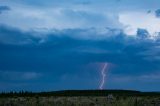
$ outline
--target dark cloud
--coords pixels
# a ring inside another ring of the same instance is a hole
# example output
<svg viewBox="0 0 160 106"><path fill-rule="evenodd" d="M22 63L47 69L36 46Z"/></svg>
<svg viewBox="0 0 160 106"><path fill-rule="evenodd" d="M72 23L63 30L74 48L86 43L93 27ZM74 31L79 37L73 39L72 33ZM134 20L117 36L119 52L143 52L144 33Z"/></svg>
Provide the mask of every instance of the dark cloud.
<svg viewBox="0 0 160 106"><path fill-rule="evenodd" d="M1 72L5 71L13 73L14 72L32 73L33 72L38 73L42 73L43 77L38 82L45 83L51 82L56 83L55 81L59 80L64 74L69 73L69 77L71 73L80 76L84 73L88 72L94 76L98 74L92 72L97 69L90 70L85 66L92 63L100 63L107 62L115 65L116 67L113 68L111 73L114 74L130 75L134 76L139 75L146 73L157 72L155 71L160 70L160 56L159 41L154 41L146 39L143 39L143 37L146 32L145 30L139 30L138 34L137 36L142 38L140 39L129 37L119 30L117 34L116 29L110 29L108 36L107 33L103 39L82 39L84 32L87 35L95 34L97 36L103 36L98 33L93 33L95 29L69 29L58 31L54 31L45 35L45 38L40 38L34 37L34 33L28 32L23 32L12 28L1 26L0 31L0 35L1 39L0 44L0 68ZM27 42L25 44L19 42Z"/></svg>
<svg viewBox="0 0 160 106"><path fill-rule="evenodd" d="M10 7L6 6L0 6L0 15L3 11L7 11L11 10Z"/></svg>
<svg viewBox="0 0 160 106"><path fill-rule="evenodd" d="M152 58L152 55L159 56L158 52L160 52L155 48L159 46L159 43L148 40L143 39L147 37L146 30L139 29L137 33L138 33L138 37L142 38L142 39L128 38L125 34L121 33L111 33L114 35L110 36L106 35L106 37L98 40L94 39L80 39L84 32L87 35L94 34L87 30L81 30L79 29L71 30L56 31L47 35L46 39L41 43L40 41L44 38L35 38L33 33L29 33L21 32L17 30L11 29L4 27L0 30L1 43L0 47L1 51L1 56L2 60L0 61L2 70L13 70L11 69L20 70L48 70L52 69L61 70L65 70L61 67L56 67L60 64L64 64L62 65L68 67L68 64L84 64L92 62L108 62L124 66L126 65L130 66L128 70L122 68L124 72L125 70L129 72L129 70L134 71L131 69L138 68L142 68L149 71L150 67L145 68L144 65L149 64L154 68L159 68L158 64L160 60L158 59L154 59L150 62L149 58ZM14 45L17 43L19 45ZM94 33L97 34L99 33Z"/></svg>
<svg viewBox="0 0 160 106"><path fill-rule="evenodd" d="M156 17L159 18L160 18L160 9L157 9L155 12Z"/></svg>
<svg viewBox="0 0 160 106"><path fill-rule="evenodd" d="M123 18L123 15L128 17L127 13L132 13L144 10L148 10L146 14L153 13L153 11L149 11L159 7L160 1L158 0L154 1L150 0L144 2L143 0L92 0L47 0L48 1L40 0L13 0L6 0L8 1L3 1L0 7L0 14L2 19L2 23L20 28L20 29L13 28L1 25L0 28L0 91L4 90L31 90L35 89L39 90L46 89L54 90L67 89L81 89L97 88L99 83L101 66L104 62L110 63L108 69L108 73L112 75L109 79L109 87L111 86L115 89L122 87L132 89L136 88L151 89L160 89L159 79L160 75L156 73L160 70L160 33L156 31L156 35L154 38L146 29L138 28L135 37L126 35L121 29L113 29L125 26L119 22L119 18ZM19 6L10 16L3 14L13 8L7 7L8 3L12 7ZM154 12L156 17L160 18L160 8ZM30 29L39 28L38 31L23 31L19 29L31 30ZM62 29L62 30L52 29L53 27ZM30 13L30 9L35 10ZM63 29L64 28L74 28L72 29ZM45 29L44 27L49 28L49 30ZM20 15L18 19L17 13ZM148 83L148 78L151 82ZM127 84L123 81L129 82Z"/></svg>
<svg viewBox="0 0 160 106"><path fill-rule="evenodd" d="M25 32L18 30L14 28L9 27L1 25L0 26L0 43L11 44L24 44L37 42L40 40L32 35L34 34L30 32Z"/></svg>
<svg viewBox="0 0 160 106"><path fill-rule="evenodd" d="M138 28L137 31L137 36L140 38L145 39L143 38L148 38L149 36L149 32L145 29Z"/></svg>
<svg viewBox="0 0 160 106"><path fill-rule="evenodd" d="M148 9L147 14L149 14L153 11L149 10Z"/></svg>

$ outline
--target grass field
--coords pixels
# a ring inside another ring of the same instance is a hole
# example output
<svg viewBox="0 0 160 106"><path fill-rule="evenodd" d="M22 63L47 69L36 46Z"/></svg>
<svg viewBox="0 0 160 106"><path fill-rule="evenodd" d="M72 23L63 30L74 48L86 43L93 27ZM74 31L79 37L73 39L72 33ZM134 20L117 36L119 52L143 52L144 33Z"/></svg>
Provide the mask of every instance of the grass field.
<svg viewBox="0 0 160 106"><path fill-rule="evenodd" d="M143 95L132 94L127 94L123 92L123 96L122 94L116 94L114 91L113 94L105 94L105 96L92 96L94 95L89 96L88 94L83 96L78 96L79 92L78 92L76 97L75 95L71 96L66 95L64 96L57 96L58 93L56 93L56 95L52 92L53 93L47 96L46 94L44 95L32 94L34 95L28 94L27 96L24 92L24 94L11 94L13 95L6 94L0 97L0 106L160 106L160 96L153 93L152 95L147 94ZM74 93L70 91L70 93L71 93L73 94ZM73 92L76 93L76 91ZM62 95L64 93L63 91ZM82 90L81 92L83 92ZM85 90L84 92L86 92Z"/></svg>

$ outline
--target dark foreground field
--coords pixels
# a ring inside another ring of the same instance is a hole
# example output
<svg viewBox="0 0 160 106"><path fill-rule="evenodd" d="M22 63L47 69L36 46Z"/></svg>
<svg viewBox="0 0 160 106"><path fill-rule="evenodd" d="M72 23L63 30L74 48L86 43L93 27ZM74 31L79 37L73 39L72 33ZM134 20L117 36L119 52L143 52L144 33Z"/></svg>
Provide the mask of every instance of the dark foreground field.
<svg viewBox="0 0 160 106"><path fill-rule="evenodd" d="M37 93L25 92L21 92L17 93L13 92L7 93L1 93L0 96L0 106L160 106L160 93L152 92L142 92L136 91L118 90L72 90L68 91L64 91L46 92Z"/></svg>

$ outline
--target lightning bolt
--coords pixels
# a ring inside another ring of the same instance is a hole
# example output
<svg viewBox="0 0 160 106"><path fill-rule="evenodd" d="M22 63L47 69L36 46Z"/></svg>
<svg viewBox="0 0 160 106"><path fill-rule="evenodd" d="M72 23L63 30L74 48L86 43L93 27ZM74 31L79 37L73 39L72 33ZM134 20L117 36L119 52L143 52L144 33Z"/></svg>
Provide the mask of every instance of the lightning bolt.
<svg viewBox="0 0 160 106"><path fill-rule="evenodd" d="M109 64L105 63L101 71L102 78L99 88L100 89L102 90L104 86L105 82L106 73L105 72L108 65Z"/></svg>

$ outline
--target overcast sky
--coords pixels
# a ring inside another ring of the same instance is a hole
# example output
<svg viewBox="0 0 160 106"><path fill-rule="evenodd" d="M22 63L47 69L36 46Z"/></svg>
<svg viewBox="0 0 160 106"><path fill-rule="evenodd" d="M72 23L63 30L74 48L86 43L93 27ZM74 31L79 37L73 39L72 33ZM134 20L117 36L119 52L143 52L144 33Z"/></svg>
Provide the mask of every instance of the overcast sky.
<svg viewBox="0 0 160 106"><path fill-rule="evenodd" d="M106 75L104 89L127 89L147 91L158 91L160 88L160 0L0 0L0 91L23 90L36 91L40 91L74 89L98 89L102 79L101 71L105 63L109 63L106 70Z"/></svg>

